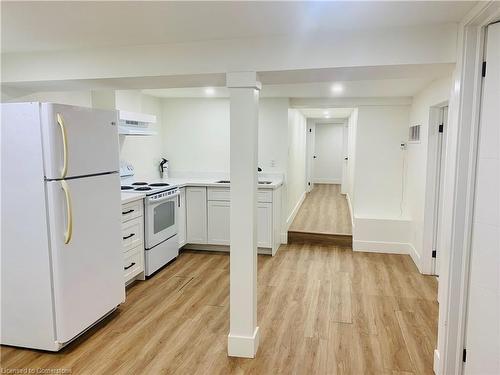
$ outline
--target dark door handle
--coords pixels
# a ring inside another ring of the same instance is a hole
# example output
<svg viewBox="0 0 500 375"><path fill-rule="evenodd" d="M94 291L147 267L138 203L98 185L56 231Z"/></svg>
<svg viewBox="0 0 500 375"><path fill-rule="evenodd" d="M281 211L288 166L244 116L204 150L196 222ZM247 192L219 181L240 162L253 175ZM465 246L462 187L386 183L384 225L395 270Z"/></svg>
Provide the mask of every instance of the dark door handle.
<svg viewBox="0 0 500 375"><path fill-rule="evenodd" d="M348 157L345 157L344 160L347 161L348 159Z"/></svg>
<svg viewBox="0 0 500 375"><path fill-rule="evenodd" d="M316 159L317 158L315 154L313 157L313 159Z"/></svg>
<svg viewBox="0 0 500 375"><path fill-rule="evenodd" d="M134 210L132 209L129 210L124 212L122 212L122 215L128 214L134 212Z"/></svg>
<svg viewBox="0 0 500 375"><path fill-rule="evenodd" d="M130 235L123 237L123 240L133 237L135 234L136 233L131 233Z"/></svg>
<svg viewBox="0 0 500 375"><path fill-rule="evenodd" d="M136 264L137 263L133 262L128 266L126 266L125 265L124 270L126 270L130 268Z"/></svg>

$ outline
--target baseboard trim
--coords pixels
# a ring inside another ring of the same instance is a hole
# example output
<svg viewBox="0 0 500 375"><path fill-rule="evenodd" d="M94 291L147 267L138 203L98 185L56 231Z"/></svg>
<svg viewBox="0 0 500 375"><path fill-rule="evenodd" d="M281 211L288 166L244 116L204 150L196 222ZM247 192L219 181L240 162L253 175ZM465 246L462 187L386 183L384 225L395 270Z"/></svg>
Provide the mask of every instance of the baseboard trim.
<svg viewBox="0 0 500 375"><path fill-rule="evenodd" d="M354 217L352 204L351 199L348 193L345 193L346 197L350 214L352 227L353 232L354 234Z"/></svg>
<svg viewBox="0 0 500 375"><path fill-rule="evenodd" d="M367 241L353 240L353 251L366 252L382 253L393 254L409 254L409 244L407 243L390 242L372 241Z"/></svg>
<svg viewBox="0 0 500 375"><path fill-rule="evenodd" d="M436 375L441 375L440 370L440 354L438 349L435 349L434 351L434 355L433 370Z"/></svg>
<svg viewBox="0 0 500 375"><path fill-rule="evenodd" d="M341 183L341 179L323 179L319 178L317 179L313 179L313 182L316 184L333 184L340 185Z"/></svg>
<svg viewBox="0 0 500 375"><path fill-rule="evenodd" d="M409 254L411 257L415 265L421 274L425 274L422 272L421 265L421 258L414 247L411 243L408 243L408 246Z"/></svg>
<svg viewBox="0 0 500 375"><path fill-rule="evenodd" d="M281 233L281 244L287 244L288 242L288 232L285 232Z"/></svg>
<svg viewBox="0 0 500 375"><path fill-rule="evenodd" d="M306 197L306 192L304 191L301 196L291 213L287 219L286 224L287 231L295 218L300 208Z"/></svg>
<svg viewBox="0 0 500 375"><path fill-rule="evenodd" d="M200 251L213 252L217 252L230 253L230 245L221 245L199 244L187 244L181 249L183 250ZM272 255L272 249L268 248L258 247L257 249L257 253L263 255Z"/></svg>
<svg viewBox="0 0 500 375"><path fill-rule="evenodd" d="M251 358L255 358L259 345L260 335L259 331L259 327L256 327L253 336L241 336L233 335L229 332L228 339L228 356L232 357Z"/></svg>

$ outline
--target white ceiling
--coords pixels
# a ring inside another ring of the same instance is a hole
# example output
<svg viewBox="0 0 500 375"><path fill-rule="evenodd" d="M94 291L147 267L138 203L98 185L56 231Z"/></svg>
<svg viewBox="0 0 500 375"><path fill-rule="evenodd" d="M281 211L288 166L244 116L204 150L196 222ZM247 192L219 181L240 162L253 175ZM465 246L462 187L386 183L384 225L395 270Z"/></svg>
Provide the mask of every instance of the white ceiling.
<svg viewBox="0 0 500 375"><path fill-rule="evenodd" d="M279 97L302 98L333 97L397 97L412 96L420 91L430 83L433 79L419 78L414 79L380 80L347 81L338 83L343 87L342 93L335 93L331 91L332 82L320 83L284 84L278 85L263 85L261 93L261 97ZM172 98L191 97L191 98L214 97L229 97L228 89L224 87L211 87L214 93L206 94L206 87L191 87L189 88L147 89L143 90L143 93L157 97Z"/></svg>
<svg viewBox="0 0 500 375"><path fill-rule="evenodd" d="M73 2L69 1L37 2L1 1L1 36L2 52L47 51L112 46L176 43L210 40L288 35L295 36L310 33L383 28L423 26L459 22L476 2L458 1L352 2L348 1L326 2L170 2L163 1L153 2L130 1Z"/></svg>
<svg viewBox="0 0 500 375"><path fill-rule="evenodd" d="M417 65L339 68L295 71L273 72L265 72L259 73L259 78L263 84L261 96L266 97L310 98L327 97L402 97L413 96L436 79L451 75L455 64L417 64ZM224 87L211 87L213 93L207 94L206 88L198 85L192 87L176 88L171 86L167 88L145 89L144 93L149 95L168 98L183 97L229 97L228 90ZM333 85L341 85L343 92L336 93L331 90Z"/></svg>
<svg viewBox="0 0 500 375"><path fill-rule="evenodd" d="M352 112L353 108L309 108L305 109L300 109L300 112L307 118L317 119L321 119L327 121L337 119L345 119L349 117Z"/></svg>

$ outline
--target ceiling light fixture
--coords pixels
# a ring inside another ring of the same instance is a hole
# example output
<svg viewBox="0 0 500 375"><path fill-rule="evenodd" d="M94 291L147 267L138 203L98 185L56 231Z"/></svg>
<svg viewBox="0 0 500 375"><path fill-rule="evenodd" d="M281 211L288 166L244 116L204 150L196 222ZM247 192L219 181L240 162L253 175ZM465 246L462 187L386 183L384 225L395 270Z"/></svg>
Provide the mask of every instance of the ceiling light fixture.
<svg viewBox="0 0 500 375"><path fill-rule="evenodd" d="M329 113L328 111L324 111L323 113L326 117L327 115L328 117Z"/></svg>
<svg viewBox="0 0 500 375"><path fill-rule="evenodd" d="M335 84L331 87L331 91L334 93L339 93L343 92L344 88L341 84Z"/></svg>
<svg viewBox="0 0 500 375"><path fill-rule="evenodd" d="M215 93L215 89L210 87L206 87L208 88L205 88L205 94L208 95L214 95Z"/></svg>

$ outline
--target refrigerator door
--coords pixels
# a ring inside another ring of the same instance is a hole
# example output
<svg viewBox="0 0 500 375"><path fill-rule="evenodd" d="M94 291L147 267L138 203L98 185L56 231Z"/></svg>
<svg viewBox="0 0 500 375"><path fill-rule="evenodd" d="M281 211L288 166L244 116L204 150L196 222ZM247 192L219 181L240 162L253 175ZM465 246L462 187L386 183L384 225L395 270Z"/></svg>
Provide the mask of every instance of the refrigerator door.
<svg viewBox="0 0 500 375"><path fill-rule="evenodd" d="M53 280L54 302L56 325L56 338L59 343L65 343L74 338L125 300L125 288L123 278L123 263L121 219L120 183L118 173L57 181L46 181L47 188Z"/></svg>
<svg viewBox="0 0 500 375"><path fill-rule="evenodd" d="M46 179L56 179L97 174L119 170L119 145L117 127L117 111L103 110L56 104L46 104L41 104L41 123L43 140L44 160L44 170Z"/></svg>

